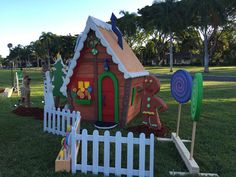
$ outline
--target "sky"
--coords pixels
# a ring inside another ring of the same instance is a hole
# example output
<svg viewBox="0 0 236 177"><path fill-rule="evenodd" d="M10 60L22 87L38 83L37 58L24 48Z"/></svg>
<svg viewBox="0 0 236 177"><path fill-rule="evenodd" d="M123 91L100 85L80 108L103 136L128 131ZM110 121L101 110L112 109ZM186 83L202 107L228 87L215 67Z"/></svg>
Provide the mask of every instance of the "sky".
<svg viewBox="0 0 236 177"><path fill-rule="evenodd" d="M9 50L7 46L8 43L12 43L13 47L19 44L25 45L29 45L29 43L38 39L42 32L51 32L58 35L78 34L82 32L85 26L88 15L93 16L103 21L109 21L112 12L119 18L121 15L118 13L122 10L133 12L137 12L137 9L141 9L141 8L152 4L153 0L0 0L0 56L5 57L9 54Z"/></svg>

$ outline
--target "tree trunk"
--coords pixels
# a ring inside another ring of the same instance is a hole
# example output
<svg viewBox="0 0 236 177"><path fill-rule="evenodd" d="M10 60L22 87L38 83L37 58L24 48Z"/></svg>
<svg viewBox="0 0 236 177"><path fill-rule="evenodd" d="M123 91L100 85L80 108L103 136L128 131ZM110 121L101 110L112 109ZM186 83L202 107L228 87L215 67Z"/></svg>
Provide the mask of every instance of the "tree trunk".
<svg viewBox="0 0 236 177"><path fill-rule="evenodd" d="M170 59L169 57L170 63L169 61L170 67L170 72L173 72L173 34L174 33L170 32L170 44L169 53Z"/></svg>
<svg viewBox="0 0 236 177"><path fill-rule="evenodd" d="M39 67L39 59L37 57L37 67Z"/></svg>
<svg viewBox="0 0 236 177"><path fill-rule="evenodd" d="M209 61L208 46L208 40L206 32L206 31L205 29L204 36L204 72L207 73L209 72L209 66L208 65Z"/></svg>
<svg viewBox="0 0 236 177"><path fill-rule="evenodd" d="M47 60L48 64L48 68L50 69L50 58L49 56Z"/></svg>

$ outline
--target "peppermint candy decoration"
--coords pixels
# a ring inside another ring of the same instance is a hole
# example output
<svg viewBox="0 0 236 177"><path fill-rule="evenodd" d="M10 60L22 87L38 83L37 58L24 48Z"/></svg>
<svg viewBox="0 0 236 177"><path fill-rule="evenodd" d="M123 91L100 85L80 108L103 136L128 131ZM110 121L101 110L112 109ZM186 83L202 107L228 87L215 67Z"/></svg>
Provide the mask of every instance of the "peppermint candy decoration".
<svg viewBox="0 0 236 177"><path fill-rule="evenodd" d="M178 70L172 75L171 80L171 93L175 100L180 103L182 104L187 102L189 101L191 97L192 87L192 78L190 74L187 71L183 70Z"/></svg>

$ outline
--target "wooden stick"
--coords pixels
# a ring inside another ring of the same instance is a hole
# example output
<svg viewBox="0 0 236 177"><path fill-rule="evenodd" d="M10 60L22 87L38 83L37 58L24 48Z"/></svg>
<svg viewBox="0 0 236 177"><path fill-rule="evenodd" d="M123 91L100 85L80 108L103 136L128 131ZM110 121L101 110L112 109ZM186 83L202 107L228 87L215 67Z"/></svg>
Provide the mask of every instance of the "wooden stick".
<svg viewBox="0 0 236 177"><path fill-rule="evenodd" d="M179 127L180 123L181 111L182 104L180 103L179 102L178 111L178 117L177 124L176 137L180 136L179 135Z"/></svg>
<svg viewBox="0 0 236 177"><path fill-rule="evenodd" d="M190 155L190 159L191 161L193 157L194 145L195 141L196 127L197 122L195 120L193 123L192 136L191 149Z"/></svg>

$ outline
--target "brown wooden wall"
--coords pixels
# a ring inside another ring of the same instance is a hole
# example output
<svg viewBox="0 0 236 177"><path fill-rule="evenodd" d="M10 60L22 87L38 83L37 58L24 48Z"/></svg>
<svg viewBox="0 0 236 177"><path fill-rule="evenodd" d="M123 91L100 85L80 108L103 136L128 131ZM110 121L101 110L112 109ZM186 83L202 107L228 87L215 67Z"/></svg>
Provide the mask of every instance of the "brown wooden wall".
<svg viewBox="0 0 236 177"><path fill-rule="evenodd" d="M100 44L96 45L97 52L99 53L95 56L91 54L91 48L88 48L85 44L81 52L80 58L77 61L77 65L74 69L73 75L68 86L68 89L73 89L73 87L77 84L76 80L77 77L82 78L93 78L94 82L93 94L94 96L91 105L78 105L71 101L71 104L74 110L77 110L81 112L81 118L90 121L96 121L98 118L98 99L97 86L98 76L104 72L104 59L108 59L109 63L110 71L115 74L118 80L119 90L119 118L120 120L122 116L123 104L123 100L125 87L125 83L124 74L119 71L118 69L118 65L114 63L113 62L110 55L106 53L106 48L104 47Z"/></svg>
<svg viewBox="0 0 236 177"><path fill-rule="evenodd" d="M132 120L140 111L141 103L141 99L137 91L135 99L134 102L134 103L135 104L131 105L132 95L132 91L134 87L143 87L144 77L138 77L140 78L136 78L132 79L130 93L129 101L129 105L127 113L126 121L125 124L126 124Z"/></svg>
<svg viewBox="0 0 236 177"><path fill-rule="evenodd" d="M80 57L77 61L77 65L74 69L68 88L72 90L77 84L77 78L93 78L93 90L92 105L78 105L72 101L74 100L69 95L69 99L73 109L80 111L82 119L89 121L93 121L93 122L98 120L98 97L97 88L98 76L104 72L104 59L108 59L109 63L110 71L115 74L118 80L119 90L119 120L121 127L122 127L134 118L140 111L140 105L141 101L139 96L136 96L135 101L133 105L131 105L132 93L132 89L138 86L142 87L143 85L144 77L137 78L131 79L124 79L124 74L119 71L117 64L113 63L112 58L106 51L106 48L100 44L96 45L96 49L98 50L98 54L95 56L91 54L91 48L88 48L85 41L83 49L81 51ZM92 31L87 35L95 35Z"/></svg>

